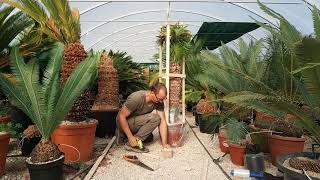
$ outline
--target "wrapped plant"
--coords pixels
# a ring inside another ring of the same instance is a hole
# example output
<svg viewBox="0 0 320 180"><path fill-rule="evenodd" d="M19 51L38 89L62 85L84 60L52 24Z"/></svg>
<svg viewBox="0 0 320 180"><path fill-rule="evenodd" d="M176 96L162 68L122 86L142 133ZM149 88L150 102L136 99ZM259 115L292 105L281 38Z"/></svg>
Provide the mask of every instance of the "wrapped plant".
<svg viewBox="0 0 320 180"><path fill-rule="evenodd" d="M113 61L110 59L106 53L103 53L101 57L98 73L98 93L97 98L92 109L94 111L115 111L119 109L119 86L117 70L115 69L113 65Z"/></svg>
<svg viewBox="0 0 320 180"><path fill-rule="evenodd" d="M210 102L208 98L204 99L201 99L196 106L196 108L197 112L202 113L212 113L217 111L217 108Z"/></svg>

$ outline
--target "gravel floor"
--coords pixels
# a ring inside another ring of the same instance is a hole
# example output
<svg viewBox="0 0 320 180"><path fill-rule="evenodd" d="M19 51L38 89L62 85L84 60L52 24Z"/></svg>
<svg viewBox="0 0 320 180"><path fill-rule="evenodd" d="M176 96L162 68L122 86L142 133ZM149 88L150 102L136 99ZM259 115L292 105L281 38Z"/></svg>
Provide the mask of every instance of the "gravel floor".
<svg viewBox="0 0 320 180"><path fill-rule="evenodd" d="M184 140L182 147L173 148L174 153L173 158L165 159L160 157L162 147L159 143L159 139L158 132L154 131L154 142L147 147L150 149L149 155L140 154L128 152L121 146L114 146L107 155L107 159L97 170L93 178L97 180L100 179L166 179L188 179L192 180L211 179L217 179L222 180L227 179L220 169L211 160L209 156L205 151L192 132L191 129L186 126ZM121 158L125 155L136 155L140 160L154 169L155 171L150 171L130 163Z"/></svg>

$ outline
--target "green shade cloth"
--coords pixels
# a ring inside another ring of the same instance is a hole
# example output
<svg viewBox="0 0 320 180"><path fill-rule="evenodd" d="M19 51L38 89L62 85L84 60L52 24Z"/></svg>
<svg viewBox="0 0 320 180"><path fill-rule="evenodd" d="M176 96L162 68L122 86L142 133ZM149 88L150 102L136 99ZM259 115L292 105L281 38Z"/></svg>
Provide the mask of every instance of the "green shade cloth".
<svg viewBox="0 0 320 180"><path fill-rule="evenodd" d="M204 22L200 28L198 32L195 37L199 37L197 38L202 39L205 41L203 48L206 49L213 50L221 46L221 41L225 44L238 38L242 36L242 35L254 30L260 27L259 25L255 23L239 22Z"/></svg>

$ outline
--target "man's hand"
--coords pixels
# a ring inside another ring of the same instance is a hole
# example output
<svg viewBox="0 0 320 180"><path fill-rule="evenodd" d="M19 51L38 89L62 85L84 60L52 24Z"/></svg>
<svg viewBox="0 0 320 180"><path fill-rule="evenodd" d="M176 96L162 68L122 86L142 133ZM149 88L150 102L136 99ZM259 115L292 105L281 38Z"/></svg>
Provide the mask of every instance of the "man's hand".
<svg viewBox="0 0 320 180"><path fill-rule="evenodd" d="M23 134L25 138L30 138L34 136L39 134L39 132L36 126L34 125L29 125L27 129L24 130Z"/></svg>
<svg viewBox="0 0 320 180"><path fill-rule="evenodd" d="M128 141L131 147L135 147L138 146L137 139L135 136L130 136L128 139Z"/></svg>
<svg viewBox="0 0 320 180"><path fill-rule="evenodd" d="M170 148L172 147L168 144L164 144L163 146L162 144L163 148Z"/></svg>

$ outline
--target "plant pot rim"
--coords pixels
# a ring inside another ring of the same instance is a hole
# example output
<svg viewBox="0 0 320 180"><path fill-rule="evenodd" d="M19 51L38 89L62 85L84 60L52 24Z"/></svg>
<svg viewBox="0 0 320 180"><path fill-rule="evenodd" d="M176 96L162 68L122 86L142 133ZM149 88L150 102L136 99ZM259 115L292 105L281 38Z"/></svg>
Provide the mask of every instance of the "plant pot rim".
<svg viewBox="0 0 320 180"><path fill-rule="evenodd" d="M297 172L287 168L284 166L283 165L283 164L285 161L286 160L293 157L310 157L314 155L316 155L318 158L320 155L320 153L306 152L293 152L295 153L290 153L283 155L278 156L276 160L276 164L279 169L280 170L285 173L289 172L290 173L294 176L297 177L306 177L301 173ZM313 180L320 180L320 178L311 176Z"/></svg>
<svg viewBox="0 0 320 180"><path fill-rule="evenodd" d="M99 122L95 120L94 122L80 123L64 124L63 123L57 126L57 128L64 129L79 129L93 127L97 125L98 123Z"/></svg>
<svg viewBox="0 0 320 180"><path fill-rule="evenodd" d="M10 132L4 131L5 132L0 132L0 140L2 140L10 137L11 136Z"/></svg>
<svg viewBox="0 0 320 180"><path fill-rule="evenodd" d="M245 148L245 145L241 145L232 143L228 143L229 147L241 148Z"/></svg>
<svg viewBox="0 0 320 180"><path fill-rule="evenodd" d="M31 157L29 157L26 159L26 163L29 165L34 166L39 166L48 164L53 163L62 159L65 157L63 153L62 153L59 158L45 162L43 162L35 163L31 162Z"/></svg>
<svg viewBox="0 0 320 180"><path fill-rule="evenodd" d="M299 138L297 137L291 137L278 135L272 134L268 134L268 137L274 139L282 140L286 141L290 141L305 142L306 140L307 139L303 136Z"/></svg>

